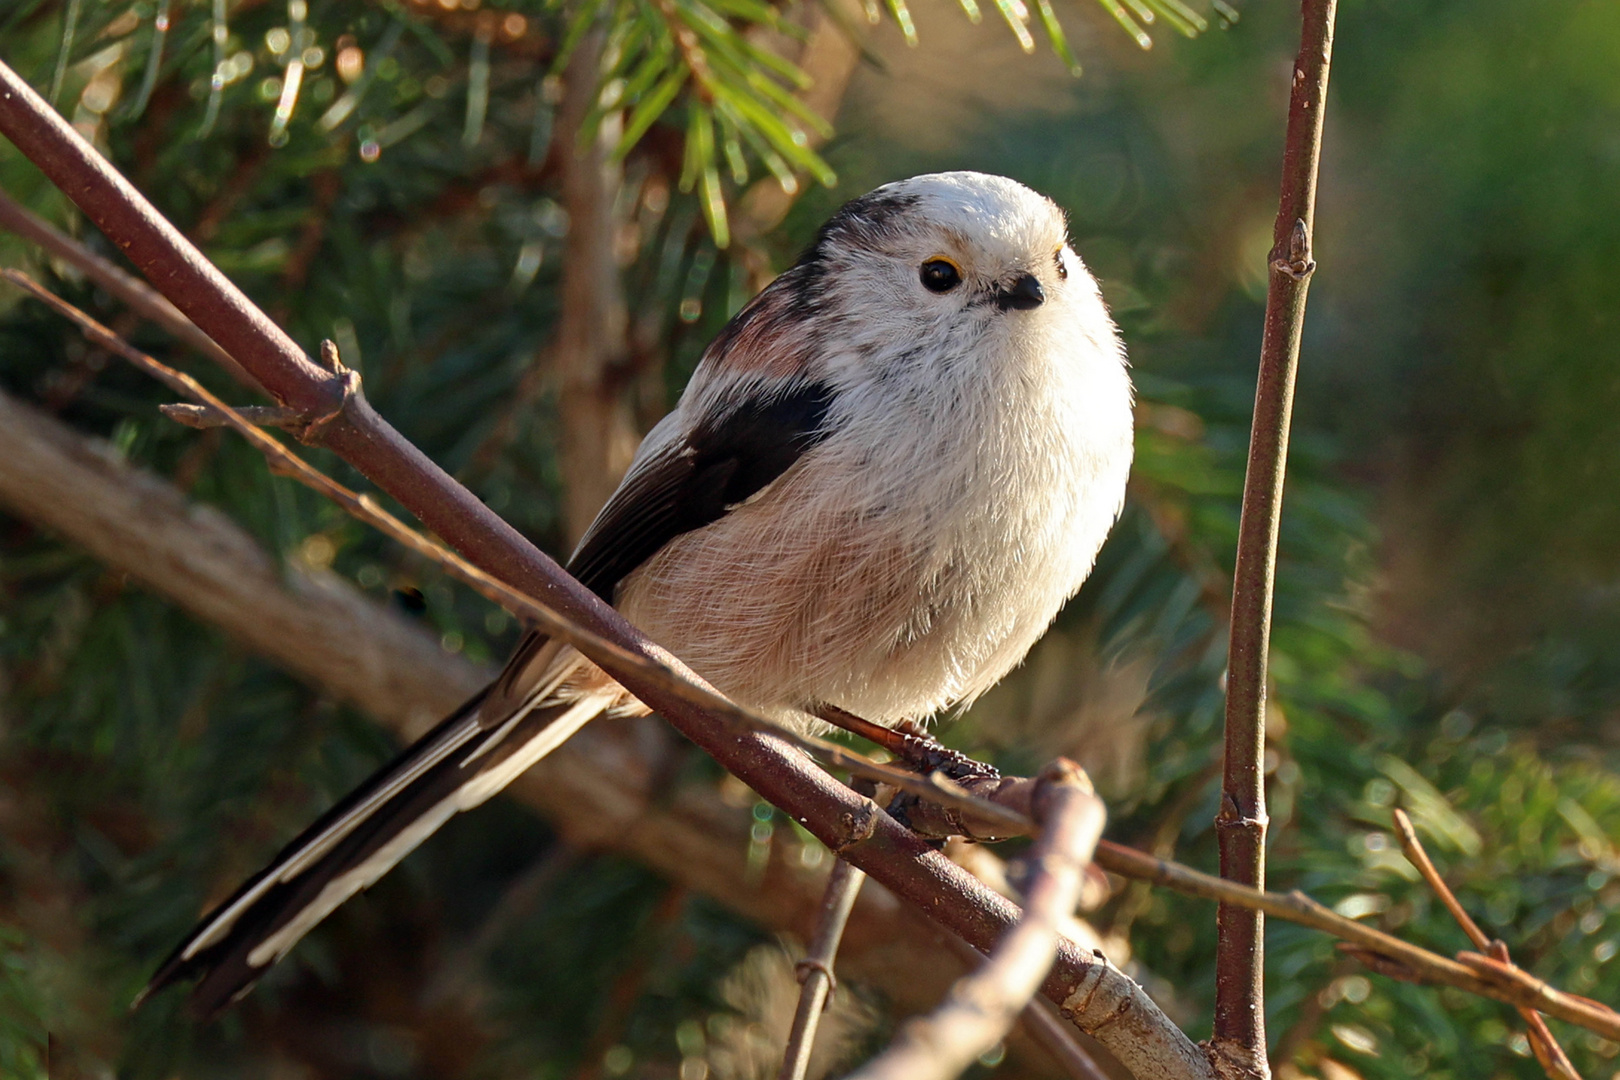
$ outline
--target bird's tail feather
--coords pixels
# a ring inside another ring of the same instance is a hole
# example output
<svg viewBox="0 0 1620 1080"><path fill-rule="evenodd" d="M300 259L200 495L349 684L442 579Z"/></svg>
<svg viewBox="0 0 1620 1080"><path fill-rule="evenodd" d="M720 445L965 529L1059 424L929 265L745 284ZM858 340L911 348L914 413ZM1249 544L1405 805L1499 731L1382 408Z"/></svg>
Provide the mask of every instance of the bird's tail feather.
<svg viewBox="0 0 1620 1080"><path fill-rule="evenodd" d="M586 662L570 649L535 635L524 642L500 679L430 731L304 831L265 868L205 917L158 970L137 1001L175 981L197 977L189 1008L198 1015L211 1016L245 994L269 966L287 952L304 934L354 893L368 887L455 814L485 801L612 704L620 691L613 686L567 686L567 680Z"/></svg>

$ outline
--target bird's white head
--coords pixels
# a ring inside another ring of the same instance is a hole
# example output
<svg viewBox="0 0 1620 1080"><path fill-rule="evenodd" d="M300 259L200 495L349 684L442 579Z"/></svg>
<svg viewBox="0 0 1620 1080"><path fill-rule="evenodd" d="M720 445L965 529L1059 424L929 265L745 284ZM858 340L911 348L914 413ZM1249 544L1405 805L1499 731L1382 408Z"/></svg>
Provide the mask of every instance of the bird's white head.
<svg viewBox="0 0 1620 1080"><path fill-rule="evenodd" d="M903 301L926 319L962 313L987 321L995 312L1035 310L1067 280L1073 252L1067 252L1065 217L1052 201L1007 178L967 171L922 176L886 185L846 205L826 226L806 262L827 264L851 294L865 290Z"/></svg>
<svg viewBox="0 0 1620 1080"><path fill-rule="evenodd" d="M1067 243L1065 214L1049 199L1006 177L964 171L924 175L885 185L847 204L827 222L803 257L751 305L710 348L710 363L732 375L780 376L803 375L843 382L939 377L942 367L995 365L1008 367L1084 354L1118 367L1121 359L1116 336L1093 278Z"/></svg>

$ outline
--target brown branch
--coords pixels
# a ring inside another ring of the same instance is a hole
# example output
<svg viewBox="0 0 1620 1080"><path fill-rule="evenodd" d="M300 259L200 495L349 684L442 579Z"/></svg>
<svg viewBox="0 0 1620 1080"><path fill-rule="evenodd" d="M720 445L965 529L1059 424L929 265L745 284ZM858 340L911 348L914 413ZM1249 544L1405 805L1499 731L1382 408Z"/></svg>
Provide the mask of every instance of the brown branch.
<svg viewBox="0 0 1620 1080"><path fill-rule="evenodd" d="M487 673L441 650L434 641L357 594L333 574L291 559L284 569L247 534L214 509L192 504L172 485L122 464L112 451L8 397L0 396L0 504L61 534L102 561L146 582L206 621L222 627L251 650L270 657L299 678L390 721L397 730L419 733L483 686Z"/></svg>
<svg viewBox="0 0 1620 1080"><path fill-rule="evenodd" d="M1022 917L996 946L981 969L959 981L943 1004L929 1016L905 1023L892 1044L878 1057L851 1074L854 1080L951 1080L1004 1038L1039 988L1055 957L1063 923L1079 900L1085 865L1090 862L1104 823L1105 811L1081 769L1061 758L1043 771L1034 809L1042 831L1028 859L1032 870Z"/></svg>
<svg viewBox="0 0 1620 1080"><path fill-rule="evenodd" d="M801 983L801 990L777 1080L804 1080L808 1069L821 1014L836 986L833 968L847 921L865 879L864 873L841 859L836 859L827 881L815 935L805 957L797 966Z"/></svg>
<svg viewBox="0 0 1620 1080"><path fill-rule="evenodd" d="M162 293L228 354L244 366L281 402L311 413L322 413L342 402L342 389L323 377L298 347L189 242L9 67L0 63L0 130L107 234Z"/></svg>
<svg viewBox="0 0 1620 1080"><path fill-rule="evenodd" d="M1401 808L1395 808L1392 816L1402 851L1476 947L1489 953L1501 963L1511 965L1506 944L1491 940L1466 912L1428 857L1407 814ZM1580 1076L1538 1012L1520 1005L1517 1009L1527 1024L1529 1038L1534 1055L1551 1080L1581 1080Z"/></svg>
<svg viewBox="0 0 1620 1080"><path fill-rule="evenodd" d="M836 706L824 705L817 710L817 716L824 721L867 740L897 756L907 760L914 760L909 752L909 746L906 736L898 731L873 722Z"/></svg>
<svg viewBox="0 0 1620 1080"><path fill-rule="evenodd" d="M1437 896L1470 940L1481 950L1490 950L1491 941L1467 913L1440 875L1425 851L1406 812L1396 807L1392 815L1399 842L1403 852Z"/></svg>
<svg viewBox="0 0 1620 1080"><path fill-rule="evenodd" d="M1228 667L1223 795L1216 819L1222 877L1264 888L1266 812L1264 772L1267 661L1276 557L1292 404L1308 284L1313 268L1310 245L1336 0L1303 0L1301 46L1293 72L1279 211L1275 227L1264 332L1235 566ZM1211 1046L1223 1070L1240 1077L1269 1077L1264 1020L1263 915L1224 904L1218 910L1216 997Z"/></svg>

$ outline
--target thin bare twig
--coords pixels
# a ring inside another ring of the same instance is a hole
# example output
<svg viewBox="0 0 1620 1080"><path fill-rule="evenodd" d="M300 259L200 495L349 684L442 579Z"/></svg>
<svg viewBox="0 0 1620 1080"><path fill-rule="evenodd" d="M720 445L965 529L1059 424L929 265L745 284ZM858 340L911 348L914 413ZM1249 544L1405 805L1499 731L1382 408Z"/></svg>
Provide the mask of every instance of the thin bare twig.
<svg viewBox="0 0 1620 1080"><path fill-rule="evenodd" d="M1401 808L1395 808L1392 815L1400 845L1403 852L1476 947L1490 954L1501 963L1511 965L1506 944L1498 940L1491 940L1463 908L1427 855L1407 814ZM1582 1080L1573 1065L1536 1010L1518 1005L1518 1011L1526 1022L1531 1046L1535 1057L1551 1080Z"/></svg>
<svg viewBox="0 0 1620 1080"><path fill-rule="evenodd" d="M908 722L889 729L835 706L823 705L817 711L818 718L879 745L926 779L928 791L904 786L904 795L890 804L887 812L919 835L934 838L964 837L981 840L1000 839L1029 832L1030 801L1039 783L1034 779L1002 776L997 769L941 744L918 725ZM1006 814L988 820L962 811L973 804L940 800L937 795L946 792L991 803L1023 817L1022 827ZM1011 827L1019 828L1017 834L1006 831Z"/></svg>
<svg viewBox="0 0 1620 1080"><path fill-rule="evenodd" d="M193 429L206 430L232 426L229 416L207 405L189 404L166 404L159 406L159 411L168 418ZM308 417L296 411L279 406L236 406L234 412L249 424L260 427L299 428L308 423Z"/></svg>
<svg viewBox="0 0 1620 1080"><path fill-rule="evenodd" d="M1044 769L1034 810L1043 829L1028 861L1032 869L1022 918L990 953L983 967L956 983L946 1001L932 1015L905 1024L892 1044L879 1056L852 1074L852 1080L944 1080L957 1076L977 1058L1000 1042L1032 999L1052 963L1061 933L1062 920L1069 916L1079 898L1085 865L1090 861L1104 824L1105 812L1081 769L1061 758Z"/></svg>
<svg viewBox="0 0 1620 1080"><path fill-rule="evenodd" d="M1518 968L1477 953L1463 952L1454 961L1334 912L1302 892L1280 893L1262 891L1104 840L1098 846L1094 861L1105 870L1187 894L1254 910L1328 933L1350 944L1343 950L1367 962L1381 973L1413 982L1446 985L1513 1005L1526 1005L1609 1038L1620 1041L1620 1014L1604 1004L1558 990Z"/></svg>
<svg viewBox="0 0 1620 1080"><path fill-rule="evenodd" d="M1471 941L1481 950L1490 950L1491 941L1462 907L1429 858L1418 837L1410 819L1404 810L1395 807L1392 817L1403 853L1418 871Z"/></svg>
<svg viewBox="0 0 1620 1080"><path fill-rule="evenodd" d="M160 293L32 213L0 191L0 226L31 242L77 269L92 281L142 316L162 327L186 345L212 360L246 387L262 393L262 388L237 362Z"/></svg>
<svg viewBox="0 0 1620 1080"><path fill-rule="evenodd" d="M1276 557L1291 413L1308 284L1314 267L1310 244L1329 70L1336 0L1303 0L1301 45L1294 69L1285 145L1279 213L1275 225L1263 339L1237 549L1229 645L1223 796L1216 818L1222 877L1264 888L1267 818L1264 777L1267 660ZM1263 915L1224 904L1218 910L1216 997L1211 1045L1218 1068L1236 1077L1269 1077L1264 1020Z"/></svg>
<svg viewBox="0 0 1620 1080"><path fill-rule="evenodd" d="M866 875L842 859L836 859L828 877L814 938L806 955L797 965L801 983L801 991L779 1074L779 1080L805 1080L821 1015L836 986L833 968L845 927Z"/></svg>

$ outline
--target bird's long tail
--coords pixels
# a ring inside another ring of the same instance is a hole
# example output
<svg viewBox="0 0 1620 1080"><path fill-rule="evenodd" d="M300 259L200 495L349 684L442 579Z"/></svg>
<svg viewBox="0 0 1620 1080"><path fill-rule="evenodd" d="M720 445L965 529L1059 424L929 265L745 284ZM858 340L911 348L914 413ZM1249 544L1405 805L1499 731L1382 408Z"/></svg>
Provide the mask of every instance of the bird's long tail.
<svg viewBox="0 0 1620 1080"><path fill-rule="evenodd" d="M570 648L531 635L495 682L399 755L292 841L274 860L204 918L157 971L137 1001L173 982L196 978L189 1008L199 1016L212 1016L248 992L264 972L314 926L355 893L370 886L453 815L484 802L617 700L624 691L602 679L578 678L588 663Z"/></svg>

